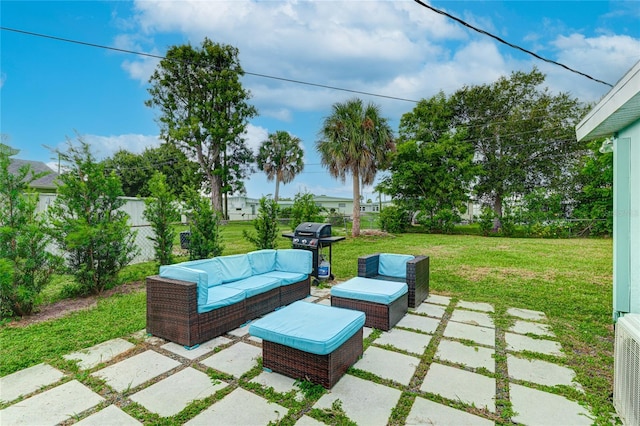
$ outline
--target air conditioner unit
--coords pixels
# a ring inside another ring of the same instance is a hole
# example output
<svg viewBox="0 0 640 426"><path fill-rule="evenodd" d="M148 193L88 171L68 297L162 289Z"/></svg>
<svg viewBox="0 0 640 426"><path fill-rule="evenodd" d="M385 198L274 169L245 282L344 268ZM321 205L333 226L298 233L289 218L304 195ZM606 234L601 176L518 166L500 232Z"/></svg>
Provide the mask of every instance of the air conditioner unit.
<svg viewBox="0 0 640 426"><path fill-rule="evenodd" d="M614 365L614 405L624 425L633 426L640 425L640 314L627 314L618 320L616 325L614 354L615 358Z"/></svg>

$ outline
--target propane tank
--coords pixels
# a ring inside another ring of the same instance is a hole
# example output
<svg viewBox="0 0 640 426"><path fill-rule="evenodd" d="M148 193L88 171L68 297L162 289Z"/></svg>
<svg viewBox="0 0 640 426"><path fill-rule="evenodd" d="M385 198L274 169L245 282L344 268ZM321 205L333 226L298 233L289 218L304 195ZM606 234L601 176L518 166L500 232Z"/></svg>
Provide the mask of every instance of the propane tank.
<svg viewBox="0 0 640 426"><path fill-rule="evenodd" d="M322 258L319 264L318 269L318 278L321 279L328 279L330 275L330 263L323 258Z"/></svg>

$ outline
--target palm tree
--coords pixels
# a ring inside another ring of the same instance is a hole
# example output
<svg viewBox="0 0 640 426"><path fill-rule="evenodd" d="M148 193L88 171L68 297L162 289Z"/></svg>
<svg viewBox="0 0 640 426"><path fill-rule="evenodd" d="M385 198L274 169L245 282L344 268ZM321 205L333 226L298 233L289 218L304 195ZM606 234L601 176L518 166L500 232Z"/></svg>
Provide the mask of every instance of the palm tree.
<svg viewBox="0 0 640 426"><path fill-rule="evenodd" d="M291 182L304 168L302 143L301 139L292 135L285 131L277 131L268 135L268 139L261 142L256 160L259 169L265 172L269 181L275 179L276 183L274 201L278 202L279 186L280 183L286 184Z"/></svg>
<svg viewBox="0 0 640 426"><path fill-rule="evenodd" d="M340 179L345 183L347 174L351 174L353 178L353 219L352 236L356 237L360 235L360 185L369 185L373 184L377 170L387 168L389 161L389 154L395 150L395 145L392 131L386 118L382 118L379 107L371 102L364 106L362 100L355 98L343 103L335 103L332 108L332 114L324 119L320 133L320 140L316 142L316 148L321 157L321 162L329 171L332 176Z"/></svg>

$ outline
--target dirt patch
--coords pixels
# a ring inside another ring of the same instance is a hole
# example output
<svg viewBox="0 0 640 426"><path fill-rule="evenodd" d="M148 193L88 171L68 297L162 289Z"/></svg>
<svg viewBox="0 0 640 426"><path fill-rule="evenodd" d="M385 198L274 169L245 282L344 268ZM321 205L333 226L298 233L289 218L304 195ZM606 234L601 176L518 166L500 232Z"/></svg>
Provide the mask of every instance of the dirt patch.
<svg viewBox="0 0 640 426"><path fill-rule="evenodd" d="M540 278L547 280L547 281L556 279L550 271L542 274L536 273L529 270L516 268L475 267L463 265L455 269L456 270L455 274L467 280L476 281L484 279L490 276L495 279L505 280L514 277L529 280Z"/></svg>
<svg viewBox="0 0 640 426"><path fill-rule="evenodd" d="M31 315L22 317L7 324L10 327L22 327L63 317L70 313L82 310L87 310L96 307L99 299L107 298L116 294L126 294L141 290L145 287L145 281L138 281L120 285L112 289L105 291L98 295L69 299L64 299L54 303L40 306L38 312Z"/></svg>
<svg viewBox="0 0 640 426"><path fill-rule="evenodd" d="M388 237L393 237L395 236L391 234L380 230L370 229L365 229L360 232L361 236L367 236Z"/></svg>

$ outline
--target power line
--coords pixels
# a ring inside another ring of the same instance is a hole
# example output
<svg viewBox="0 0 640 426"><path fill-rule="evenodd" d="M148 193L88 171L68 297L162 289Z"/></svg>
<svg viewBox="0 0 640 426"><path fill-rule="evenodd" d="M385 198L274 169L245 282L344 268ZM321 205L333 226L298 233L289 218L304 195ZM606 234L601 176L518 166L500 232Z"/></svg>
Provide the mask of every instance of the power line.
<svg viewBox="0 0 640 426"><path fill-rule="evenodd" d="M31 36L38 37L69 43L108 50L163 60L163 59L170 60L167 57L149 53L141 52L88 42L27 31L8 27L0 26L1 30L13 32ZM316 87L321 88L357 94L414 103L419 103L416 100L381 94L350 89L293 79L252 72L244 71L244 75L249 75L257 77Z"/></svg>
<svg viewBox="0 0 640 426"><path fill-rule="evenodd" d="M524 48L506 41L503 39L495 35L472 25L461 19L439 9L433 7L419 0L413 0L418 4L434 12L449 18L459 23L464 26L494 39L501 43L535 57L536 58L545 62L559 66L571 72L578 74L596 82L612 87L613 85L604 81L600 80L589 75L569 67L563 64L543 57L535 53Z"/></svg>

